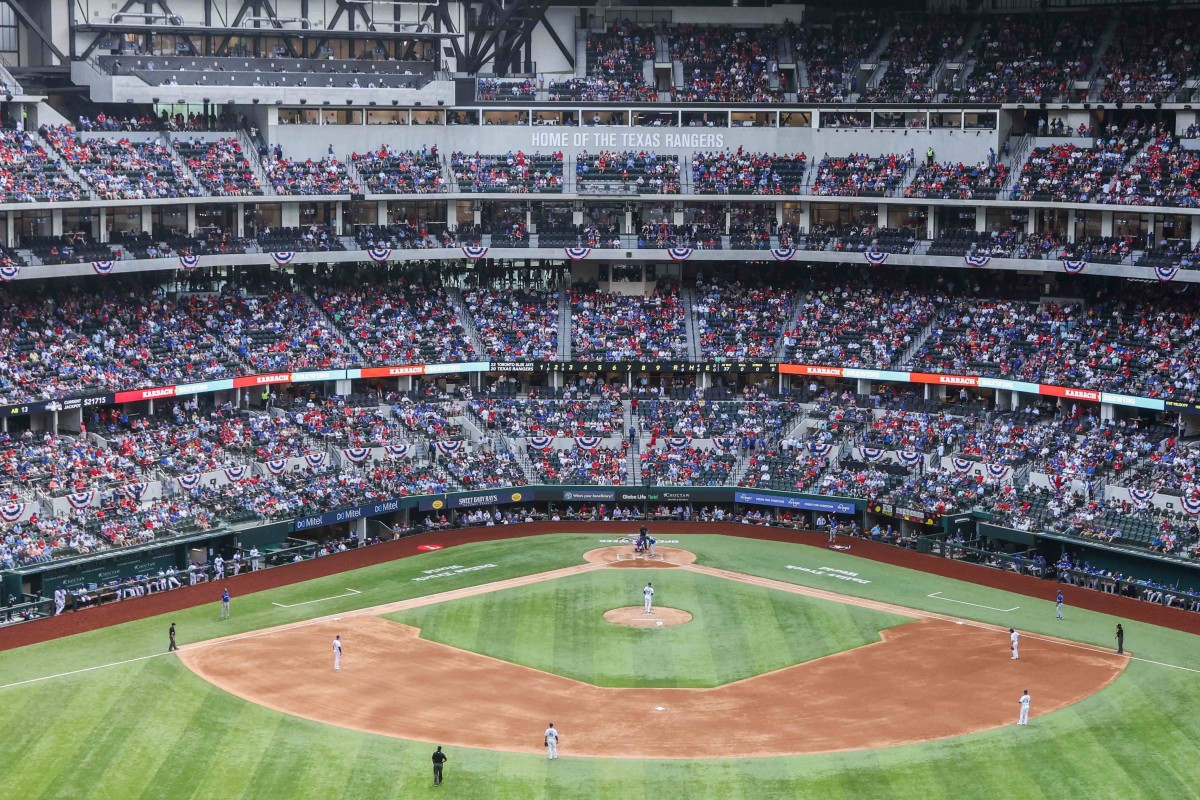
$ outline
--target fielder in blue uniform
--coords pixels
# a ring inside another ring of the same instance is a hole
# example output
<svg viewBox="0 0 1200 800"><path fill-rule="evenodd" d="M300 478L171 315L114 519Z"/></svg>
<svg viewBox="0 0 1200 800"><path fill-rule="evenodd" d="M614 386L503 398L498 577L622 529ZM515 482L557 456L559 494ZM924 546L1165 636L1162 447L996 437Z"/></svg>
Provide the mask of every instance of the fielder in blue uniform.
<svg viewBox="0 0 1200 800"><path fill-rule="evenodd" d="M1063 609L1064 597L1062 592L1060 589L1057 593L1056 604L1056 618L1060 620L1064 620Z"/></svg>
<svg viewBox="0 0 1200 800"><path fill-rule="evenodd" d="M221 607L220 620L230 619L230 594L227 588L225 588L221 596Z"/></svg>

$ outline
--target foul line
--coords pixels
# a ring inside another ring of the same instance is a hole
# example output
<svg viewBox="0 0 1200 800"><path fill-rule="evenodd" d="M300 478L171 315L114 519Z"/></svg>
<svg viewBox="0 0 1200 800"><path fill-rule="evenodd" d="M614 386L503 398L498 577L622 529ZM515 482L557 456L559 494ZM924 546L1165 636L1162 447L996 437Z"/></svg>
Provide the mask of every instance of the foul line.
<svg viewBox="0 0 1200 800"><path fill-rule="evenodd" d="M1011 612L1019 609L1019 606L1005 609L978 604L968 602L940 596L941 591L926 595L927 597L970 606L1001 612Z"/></svg>
<svg viewBox="0 0 1200 800"><path fill-rule="evenodd" d="M282 608L293 608L324 601L352 596L361 594L361 591L347 588L345 593L333 596L305 601L293 604L283 604L272 601L272 605Z"/></svg>

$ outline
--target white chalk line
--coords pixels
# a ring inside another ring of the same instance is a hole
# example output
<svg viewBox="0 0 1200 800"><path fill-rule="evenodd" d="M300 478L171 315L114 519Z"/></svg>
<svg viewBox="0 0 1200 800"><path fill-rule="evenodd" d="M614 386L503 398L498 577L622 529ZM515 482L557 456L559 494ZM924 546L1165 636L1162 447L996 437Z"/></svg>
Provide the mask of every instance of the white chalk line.
<svg viewBox="0 0 1200 800"><path fill-rule="evenodd" d="M941 591L926 595L927 597L970 606L1001 612L1010 612L1019 610L1020 606L1004 609L963 601L941 596Z"/></svg>
<svg viewBox="0 0 1200 800"><path fill-rule="evenodd" d="M178 648L183 651L228 644L326 623L337 617L372 616L423 606L557 578L601 568L606 565L589 563L582 565L454 590L398 602L333 614L252 632L214 639ZM996 632L1006 632L1006 627L836 593L792 583L715 568L690 564L680 565L682 569L764 587L902 615L953 622ZM0 685L0 691L13 688L130 664L169 655L166 651ZM1111 649L1023 632L1021 637L1100 654L1113 655ZM1199 669L1134 656L1126 653L1128 660L1199 674Z"/></svg>
<svg viewBox="0 0 1200 800"><path fill-rule="evenodd" d="M362 593L361 591L347 588L345 593L333 596L305 601L293 604L285 604L272 602L272 605L287 609L294 608L310 604L357 595Z"/></svg>

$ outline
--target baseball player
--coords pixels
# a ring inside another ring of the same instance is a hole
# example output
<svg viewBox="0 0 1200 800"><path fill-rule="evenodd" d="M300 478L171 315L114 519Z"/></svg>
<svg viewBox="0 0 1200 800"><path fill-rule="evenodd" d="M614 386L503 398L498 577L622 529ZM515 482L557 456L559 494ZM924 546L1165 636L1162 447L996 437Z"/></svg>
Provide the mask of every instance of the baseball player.
<svg viewBox="0 0 1200 800"><path fill-rule="evenodd" d="M1016 661L1019 657L1019 651L1018 647L1019 641L1019 633L1012 628L1009 629L1011 646L1011 659Z"/></svg>
<svg viewBox="0 0 1200 800"><path fill-rule="evenodd" d="M1056 619L1060 620L1064 620L1063 609L1064 597L1062 592L1060 589L1057 593L1056 604Z"/></svg>
<svg viewBox="0 0 1200 800"><path fill-rule="evenodd" d="M261 567L261 557L258 548L253 546L250 552L251 566L251 571L258 571Z"/></svg>
<svg viewBox="0 0 1200 800"><path fill-rule="evenodd" d="M176 641L176 625L172 622L169 628L169 647L168 652L177 651L178 647Z"/></svg>
<svg viewBox="0 0 1200 800"><path fill-rule="evenodd" d="M1029 692L1026 688L1023 693L1018 702L1020 707L1018 725L1027 725L1031 701Z"/></svg>
<svg viewBox="0 0 1200 800"><path fill-rule="evenodd" d="M651 583L649 581L643 591L644 597L644 614L648 615L652 613L652 609L654 590Z"/></svg>
<svg viewBox="0 0 1200 800"><path fill-rule="evenodd" d="M441 786L443 775L443 765L449 758L442 752L442 746L438 746L432 757L434 778L434 786Z"/></svg>
<svg viewBox="0 0 1200 800"><path fill-rule="evenodd" d="M225 620L230 618L230 594L227 588L225 588L222 593L221 598L221 610L220 619Z"/></svg>
<svg viewBox="0 0 1200 800"><path fill-rule="evenodd" d="M54 591L53 595L54 599L54 615L56 616L60 615L64 612L66 605L66 591L60 587Z"/></svg>
<svg viewBox="0 0 1200 800"><path fill-rule="evenodd" d="M340 663L342 655L342 644L340 640L340 634L335 635L332 645L334 660L334 666L333 668L335 671L340 670Z"/></svg>
<svg viewBox="0 0 1200 800"><path fill-rule="evenodd" d="M649 548L649 554L650 558L655 558L655 550L656 540L653 536L648 536L647 540Z"/></svg>
<svg viewBox="0 0 1200 800"><path fill-rule="evenodd" d="M225 560L218 554L213 561L214 575L214 580L224 580L225 576Z"/></svg>
<svg viewBox="0 0 1200 800"><path fill-rule="evenodd" d="M549 760L558 758L557 747L560 736L559 731L554 727L554 723L550 722L544 734L544 741L547 751Z"/></svg>

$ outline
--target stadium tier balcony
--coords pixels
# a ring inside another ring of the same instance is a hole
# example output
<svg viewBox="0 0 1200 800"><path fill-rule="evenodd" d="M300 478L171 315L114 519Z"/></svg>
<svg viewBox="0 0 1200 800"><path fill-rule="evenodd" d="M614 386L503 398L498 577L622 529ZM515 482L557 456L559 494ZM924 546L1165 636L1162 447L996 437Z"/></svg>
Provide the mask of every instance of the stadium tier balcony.
<svg viewBox="0 0 1200 800"><path fill-rule="evenodd" d="M1075 95L1073 83L1087 78L1097 42L1109 19L1106 14L1091 12L1075 13L1010 14L985 17L983 26L974 48L976 65L968 77L964 89L965 99L972 102L996 103L1003 102L1056 102Z"/></svg>
<svg viewBox="0 0 1200 800"><path fill-rule="evenodd" d="M4 202L11 203L68 201L87 199L86 193L44 148L23 131L1 130L0 135L0 189Z"/></svg>
<svg viewBox="0 0 1200 800"><path fill-rule="evenodd" d="M982 161L972 166L947 162L931 165L924 164L918 167L911 183L904 189L904 196L913 198L958 199L962 200L977 199L995 200L1007 186L1008 169L1004 164Z"/></svg>
<svg viewBox="0 0 1200 800"><path fill-rule="evenodd" d="M533 359L552 360L557 353L558 309L558 293L520 289L511 290L475 289L462 292L464 304L471 316L480 341L492 358Z"/></svg>
<svg viewBox="0 0 1200 800"><path fill-rule="evenodd" d="M796 319L784 337L784 357L808 364L835 364L854 367L883 368L893 366L922 330L933 321L938 309L935 296L906 291L857 288L852 291L844 287L816 292L799 307Z"/></svg>
<svg viewBox="0 0 1200 800"><path fill-rule="evenodd" d="M672 59L682 61L684 85L672 87L672 98L678 102L744 102L767 103L780 101L783 96L778 68L779 28L772 26L749 28L726 26L705 26L681 24L666 29Z"/></svg>
<svg viewBox="0 0 1200 800"><path fill-rule="evenodd" d="M858 65L881 39L884 29L881 18L872 13L837 15L830 25L811 26L795 30L791 34L796 61L804 63L807 81L796 88L799 102L843 102L860 92L854 72Z"/></svg>
<svg viewBox="0 0 1200 800"><path fill-rule="evenodd" d="M869 102L919 103L936 101L940 94L932 84L934 71L943 61L955 57L963 48L973 20L963 15L906 16L897 21L879 58L889 64L878 84L867 89L863 94L862 100Z"/></svg>
<svg viewBox="0 0 1200 800"><path fill-rule="evenodd" d="M328 252L343 251L347 248L330 225L309 225L300 227L267 228L257 234L256 239L263 252Z"/></svg>
<svg viewBox="0 0 1200 800"><path fill-rule="evenodd" d="M580 192L594 192L610 190L614 186L625 191L635 191L639 193L677 194L680 190L680 173L678 156L662 156L650 151L633 152L635 151L589 153L585 151L579 154L576 160L576 181Z"/></svg>
<svg viewBox="0 0 1200 800"><path fill-rule="evenodd" d="M638 403L637 410L640 431L649 438L648 447L654 448L662 437L674 437L685 436L689 438L732 437L742 440L772 438L791 424L803 410L799 403L778 400L722 401L692 400L645 400Z"/></svg>
<svg viewBox="0 0 1200 800"><path fill-rule="evenodd" d="M842 157L832 157L826 154L819 164L811 188L811 194L823 196L856 196L881 197L893 194L902 189L907 173L914 167L915 159L914 153L910 150L907 154L887 154L876 156L865 154L853 154Z"/></svg>
<svg viewBox="0 0 1200 800"><path fill-rule="evenodd" d="M359 187L351 178L345 165L332 156L328 156L319 160L308 159L302 162L290 159L280 159L269 161L266 165L266 177L277 195L322 195L355 193L359 191Z"/></svg>
<svg viewBox="0 0 1200 800"><path fill-rule="evenodd" d="M638 232L638 249L658 249L674 247L684 247L705 250L717 250L723 247L721 231L717 227L695 223L689 223L677 225L665 222L645 223Z"/></svg>
<svg viewBox="0 0 1200 800"><path fill-rule="evenodd" d="M598 447L585 448L581 446L563 449L537 449L530 446L527 451L536 478L539 482L551 484L577 485L581 484L616 485L629 483L627 454L622 448Z"/></svg>
<svg viewBox="0 0 1200 800"><path fill-rule="evenodd" d="M168 147L157 141L137 141L113 136L81 139L70 126L43 127L38 130L63 159L74 168L102 200L120 200L191 197L202 195L202 191L193 183Z"/></svg>
<svg viewBox="0 0 1200 800"><path fill-rule="evenodd" d="M527 79L523 80L502 80L494 78L479 77L476 81L476 99L480 101L516 101L521 102L533 100L536 92L533 82Z"/></svg>
<svg viewBox="0 0 1200 800"><path fill-rule="evenodd" d="M565 100L611 102L632 102L657 100L658 94L654 87L645 84L644 62L655 57L655 35L652 29L639 27L627 20L612 25L603 33L589 32L586 41L587 73L584 78L574 78L551 84L549 94L550 100Z"/></svg>
<svg viewBox="0 0 1200 800"><path fill-rule="evenodd" d="M584 400L550 399L508 399L474 398L469 403L470 410L483 424L486 431L497 431L512 437L545 436L568 438L587 436L609 437L622 435L623 409L619 402L607 399Z"/></svg>
<svg viewBox="0 0 1200 800"><path fill-rule="evenodd" d="M461 239L459 232L444 229L436 233L430 231L426 223L421 222L417 224L401 223L384 226L359 225L355 227L354 239L361 249L379 248L398 249L423 249L452 246Z"/></svg>
<svg viewBox="0 0 1200 800"><path fill-rule="evenodd" d="M519 193L561 193L563 189L563 157L561 153L547 154L535 153L529 154L520 151L501 155L468 154L461 152L451 154L450 163L459 191L467 193L510 192Z"/></svg>
<svg viewBox="0 0 1200 800"><path fill-rule="evenodd" d="M368 88L420 88L433 79L433 61L345 60L306 58L279 58L121 55L117 56L99 56L97 63L111 75L135 77L152 86L188 85Z"/></svg>
<svg viewBox="0 0 1200 800"><path fill-rule="evenodd" d="M598 291L593 287L579 285L571 289L568 296L572 314L572 352L576 358L616 360L639 358L681 358L687 356L688 350L683 307L676 286L661 285L651 296L637 297Z"/></svg>
<svg viewBox="0 0 1200 800"><path fill-rule="evenodd" d="M657 449L644 449L640 455L640 471L643 484L653 486L717 486L730 483L737 460L737 455L718 450L691 447L675 448L665 446Z"/></svg>
<svg viewBox="0 0 1200 800"><path fill-rule="evenodd" d="M799 194L803 191L807 161L806 154L772 154L747 152L739 148L736 152L710 153L698 153L692 156L692 177L693 191L697 194L739 194L760 195Z"/></svg>
<svg viewBox="0 0 1200 800"><path fill-rule="evenodd" d="M214 140L175 138L172 145L208 193L225 196L250 196L263 194L263 189L256 173L243 153L239 141L235 138L222 138Z"/></svg>
<svg viewBox="0 0 1200 800"><path fill-rule="evenodd" d="M736 282L728 285L697 286L694 306L695 324L702 357L734 361L770 359L774 357L781 334L792 314L792 297L790 291L765 287L748 287Z"/></svg>
<svg viewBox="0 0 1200 800"><path fill-rule="evenodd" d="M1137 8L1118 11L1117 32L1104 54L1100 69L1104 81L1098 98L1104 102L1148 103L1166 101L1196 69L1196 55L1182 43L1194 41L1200 34L1200 15L1193 10L1174 8L1169 12L1157 9Z"/></svg>
<svg viewBox="0 0 1200 800"><path fill-rule="evenodd" d="M380 149L363 154L353 153L350 158L366 186L367 192L385 194L419 194L445 192L449 188L445 181L436 145L420 151L397 151L385 144Z"/></svg>
<svg viewBox="0 0 1200 800"><path fill-rule="evenodd" d="M88 236L77 233L70 233L57 236L25 237L20 244L30 250L34 257L44 264L49 265L83 263L95 260L105 260L113 258L113 251L106 245L95 242Z"/></svg>
<svg viewBox="0 0 1200 800"><path fill-rule="evenodd" d="M313 291L319 306L347 336L368 362L382 364L417 364L472 360L476 354L445 290L402 283L373 283L368 284L322 285Z"/></svg>

